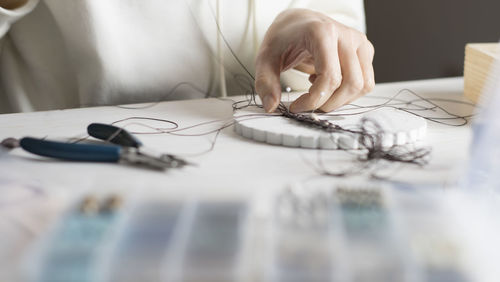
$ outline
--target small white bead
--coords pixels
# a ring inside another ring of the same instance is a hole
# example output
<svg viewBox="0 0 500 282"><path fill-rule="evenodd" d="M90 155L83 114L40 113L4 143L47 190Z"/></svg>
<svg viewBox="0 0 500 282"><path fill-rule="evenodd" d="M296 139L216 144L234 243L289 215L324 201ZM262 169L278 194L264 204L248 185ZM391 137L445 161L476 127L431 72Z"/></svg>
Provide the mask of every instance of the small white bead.
<svg viewBox="0 0 500 282"><path fill-rule="evenodd" d="M318 121L321 119L318 117L319 116L313 113L312 112L310 116L312 116L310 117L317 121Z"/></svg>
<svg viewBox="0 0 500 282"><path fill-rule="evenodd" d="M291 88L291 87L287 86L285 89L285 91L289 93L289 91L290 93L292 89Z"/></svg>

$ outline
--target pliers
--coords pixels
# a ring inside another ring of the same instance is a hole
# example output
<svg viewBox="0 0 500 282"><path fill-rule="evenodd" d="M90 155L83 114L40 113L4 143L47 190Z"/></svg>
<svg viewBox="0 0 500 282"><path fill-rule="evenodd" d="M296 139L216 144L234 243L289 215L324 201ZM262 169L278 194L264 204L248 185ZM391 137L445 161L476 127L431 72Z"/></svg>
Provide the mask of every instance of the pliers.
<svg viewBox="0 0 500 282"><path fill-rule="evenodd" d="M143 144L131 134L124 129L109 124L93 123L87 127L88 134L93 137L110 143L112 144L87 144L67 143L47 140L29 137L22 138L19 142L20 147L29 152L37 155L71 161L96 162L123 163L138 165L142 165L151 168L158 169L179 168L189 164L188 162L173 155L167 154L159 154L143 148Z"/></svg>

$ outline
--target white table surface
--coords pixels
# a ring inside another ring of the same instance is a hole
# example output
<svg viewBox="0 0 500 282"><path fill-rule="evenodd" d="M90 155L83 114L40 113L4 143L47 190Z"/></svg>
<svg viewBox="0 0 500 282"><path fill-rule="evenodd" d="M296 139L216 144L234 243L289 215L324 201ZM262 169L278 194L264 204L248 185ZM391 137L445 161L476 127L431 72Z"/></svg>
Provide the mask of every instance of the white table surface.
<svg viewBox="0 0 500 282"><path fill-rule="evenodd" d="M113 164L62 162L39 158L17 149L0 158L0 179L9 179L14 182L35 183L50 196L50 200L39 205L29 203L5 207L0 206L10 217L0 219L0 250L0 274L8 265L7 260L14 264L29 242L40 234L62 206L75 196L90 191L98 193L112 191L123 193L155 194L222 195L230 194L245 195L274 188L280 188L294 182L315 181L335 182L352 180L321 177L313 166L319 152L315 150L282 147L259 143L239 137L231 127L222 131L212 152L187 158L198 166L163 172L159 172ZM28 136L54 138L85 136L86 126L93 122L109 123L132 116L143 116L174 120L182 127L213 120L232 118L231 102L217 99L203 99L182 101L164 102L150 108L133 110L114 107L101 107L0 115L0 138ZM426 144L432 148L432 161L424 168L411 165L400 165L390 170L391 180L412 183L432 183L442 185L455 182L460 176L460 172L467 159L471 133L470 126L451 127L429 122ZM379 84L370 95L392 96L402 89L408 88L425 97L435 97L462 100L463 78L451 78L420 81ZM139 135L145 145L161 151L187 156L194 155L209 149L214 135L198 137L181 137L166 135ZM327 165L334 168L336 162L346 158L345 152L321 152ZM470 114L472 109L463 105L445 104L451 113ZM216 127L212 126L194 129L185 133L203 132ZM351 178L356 181L367 177L363 175Z"/></svg>

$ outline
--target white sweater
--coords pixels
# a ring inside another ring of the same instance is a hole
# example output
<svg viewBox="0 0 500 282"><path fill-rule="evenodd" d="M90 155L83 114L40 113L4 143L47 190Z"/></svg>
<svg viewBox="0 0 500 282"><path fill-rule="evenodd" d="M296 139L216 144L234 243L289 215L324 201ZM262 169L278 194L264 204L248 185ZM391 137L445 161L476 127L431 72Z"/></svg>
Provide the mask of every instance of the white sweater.
<svg viewBox="0 0 500 282"><path fill-rule="evenodd" d="M42 110L97 105L117 104L174 99L200 98L208 95L219 96L220 90L217 53L221 51L229 94L243 94L245 90L238 86L238 82L246 81L243 86L248 88L251 82L241 76L246 72L238 65L225 44L217 50L216 0L29 0L25 5L15 10L0 9L0 113L7 112ZM267 29L278 13L288 8L301 7L322 11L337 20L364 32L364 9L362 0L220 0L220 19L223 35L245 65L253 72L256 51ZM180 82L188 82L198 87L199 91L187 85L182 85L174 92L166 96Z"/></svg>

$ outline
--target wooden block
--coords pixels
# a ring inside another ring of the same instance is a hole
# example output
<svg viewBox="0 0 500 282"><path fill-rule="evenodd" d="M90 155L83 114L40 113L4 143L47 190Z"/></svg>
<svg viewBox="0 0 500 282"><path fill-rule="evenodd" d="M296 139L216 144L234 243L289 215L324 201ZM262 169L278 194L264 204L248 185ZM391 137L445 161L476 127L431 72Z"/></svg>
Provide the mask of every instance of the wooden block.
<svg viewBox="0 0 500 282"><path fill-rule="evenodd" d="M464 96L473 102L478 103L480 97L488 80L490 72L494 61L500 59L500 43L475 43L473 44L467 44L465 52L464 73Z"/></svg>

